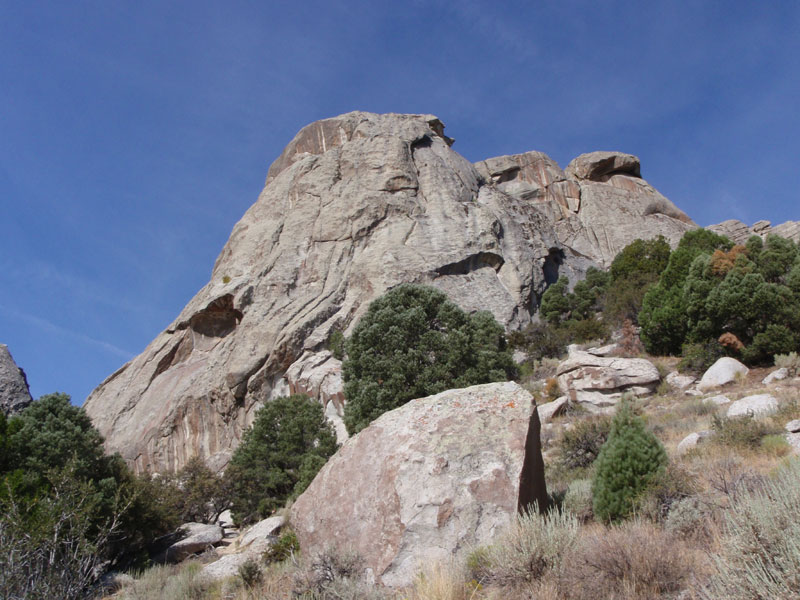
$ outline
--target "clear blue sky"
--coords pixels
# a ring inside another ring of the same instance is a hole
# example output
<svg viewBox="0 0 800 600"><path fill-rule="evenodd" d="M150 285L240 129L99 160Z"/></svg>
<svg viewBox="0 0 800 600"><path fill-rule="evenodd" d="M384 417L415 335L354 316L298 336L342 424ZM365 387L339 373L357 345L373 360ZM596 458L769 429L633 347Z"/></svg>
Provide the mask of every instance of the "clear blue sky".
<svg viewBox="0 0 800 600"><path fill-rule="evenodd" d="M732 217L746 221L800 219L797 196L800 189L800 2L781 2L411 1L317 2L110 0L41 2L0 0L0 338L27 373L34 397L54 391L70 393L76 403L166 327L210 275L212 265L236 221L257 198L269 165L300 127L312 121L352 110L435 113L444 121L458 151L471 160L530 150L545 151L563 166L577 154L594 150L621 150L641 157L643 176L703 226Z"/></svg>

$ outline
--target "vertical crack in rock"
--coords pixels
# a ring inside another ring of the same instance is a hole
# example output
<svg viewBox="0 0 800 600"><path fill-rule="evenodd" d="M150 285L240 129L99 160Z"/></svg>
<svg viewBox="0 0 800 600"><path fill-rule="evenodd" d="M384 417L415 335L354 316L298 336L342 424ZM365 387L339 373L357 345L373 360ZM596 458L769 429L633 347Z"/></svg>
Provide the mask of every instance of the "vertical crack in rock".
<svg viewBox="0 0 800 600"><path fill-rule="evenodd" d="M526 438L523 464L520 476L518 506L518 511L521 513L532 509L532 505L536 504L539 511L545 510L549 504L544 473L544 466L541 448L540 432L541 426L537 410L534 402Z"/></svg>

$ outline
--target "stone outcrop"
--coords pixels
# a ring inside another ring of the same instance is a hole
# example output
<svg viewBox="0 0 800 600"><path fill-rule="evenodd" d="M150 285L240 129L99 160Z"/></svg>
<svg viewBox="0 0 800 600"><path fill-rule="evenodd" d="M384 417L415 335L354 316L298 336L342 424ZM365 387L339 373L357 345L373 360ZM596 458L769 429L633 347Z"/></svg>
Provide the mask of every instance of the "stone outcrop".
<svg viewBox="0 0 800 600"><path fill-rule="evenodd" d="M775 234L785 238L790 239L796 242L800 242L800 221L788 221L773 227L769 221L763 220L757 222L750 227L738 220L732 219L707 227L707 229L719 234L727 237L737 244L744 244L751 235L757 235L762 238L766 238L770 234Z"/></svg>
<svg viewBox="0 0 800 600"><path fill-rule="evenodd" d="M662 234L674 243L695 224L639 176L638 158L616 153L594 153L577 158L566 172L541 152L489 159L473 165L454 151L439 119L430 115L383 115L355 112L305 126L271 166L261 195L236 226L214 265L211 278L174 320L142 353L106 379L88 398L84 407L104 437L109 451L118 451L138 471L178 470L191 456L202 455L213 469L224 467L259 405L292 389L309 391L322 399L334 421L341 413L341 396L334 362L322 354L334 329L348 333L372 300L402 282L428 283L440 289L467 311L487 309L510 330L529 324L546 286L565 273L574 284L590 266L607 266L617 252L634 239Z"/></svg>
<svg viewBox="0 0 800 600"><path fill-rule="evenodd" d="M559 386L574 402L578 402L591 410L605 409L616 405L624 392L630 392L640 395L652 393L660 382L660 376L656 367L646 359L597 356L589 352L570 347L568 358L559 364L557 372Z"/></svg>
<svg viewBox="0 0 800 600"><path fill-rule="evenodd" d="M641 178L639 160L635 156L614 152L594 152L577 157L563 170L551 159L539 151L524 154L498 157L475 163L478 171L505 193L520 199L532 201L553 225L563 249L553 254L552 261L566 263L568 275L575 256L586 257L601 267L608 267L618 252L636 238L643 237L649 239L663 234L674 247L686 231L696 227L688 216Z"/></svg>
<svg viewBox="0 0 800 600"><path fill-rule="evenodd" d="M245 531L227 548L218 552L223 555L218 559L204 566L201 573L202 577L208 580L218 580L237 575L240 567L249 560L261 562L263 553L278 540L278 535L286 522L285 516L273 516L256 523Z"/></svg>
<svg viewBox="0 0 800 600"><path fill-rule="evenodd" d="M29 387L24 371L16 365L6 345L0 343L0 410L7 416L11 416L20 412L33 401L29 391Z"/></svg>
<svg viewBox="0 0 800 600"><path fill-rule="evenodd" d="M410 584L420 565L453 557L488 542L514 518L518 511L536 500L540 505L547 502L539 435L540 425L532 396L514 382L504 382L454 390L410 402L383 415L342 446L293 505L290 519L305 557L323 551L333 540L338 547L353 549L362 556L377 582L394 587Z"/></svg>

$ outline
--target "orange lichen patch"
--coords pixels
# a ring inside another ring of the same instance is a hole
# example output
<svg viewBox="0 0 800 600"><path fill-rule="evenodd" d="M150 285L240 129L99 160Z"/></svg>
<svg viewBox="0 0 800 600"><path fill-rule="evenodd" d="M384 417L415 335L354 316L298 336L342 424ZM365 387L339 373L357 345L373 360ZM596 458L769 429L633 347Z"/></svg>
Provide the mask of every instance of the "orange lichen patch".
<svg viewBox="0 0 800 600"><path fill-rule="evenodd" d="M513 401L506 404L506 407L511 408L515 408L515 404Z"/></svg>

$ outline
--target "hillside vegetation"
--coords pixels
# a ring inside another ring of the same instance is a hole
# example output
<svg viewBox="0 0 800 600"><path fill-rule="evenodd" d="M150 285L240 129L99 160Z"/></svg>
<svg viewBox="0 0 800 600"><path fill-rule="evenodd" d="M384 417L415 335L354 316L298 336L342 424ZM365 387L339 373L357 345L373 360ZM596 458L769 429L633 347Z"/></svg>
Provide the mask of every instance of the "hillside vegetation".
<svg viewBox="0 0 800 600"><path fill-rule="evenodd" d="M290 527L260 560L243 564L236 577L211 583L201 577L199 562L141 570L154 554L156 538L185 520L211 521L232 505L240 522L272 514L303 491L337 446L319 405L303 397L280 398L262 409L222 478L195 461L175 476L133 477L119 457L103 455L101 438L83 412L62 395L44 396L15 419L0 418L0 544L0 592L4 597L79 598L98 594L95 578L107 568L128 569L136 576L115 595L119 598L266 598L466 600L510 598L572 599L731 598L787 599L800 597L800 552L795 540L800 530L800 463L783 427L800 416L800 346L800 251L796 244L779 237L752 238L742 247L705 230L687 233L673 252L663 239L633 242L616 257L608 273L591 269L583 282L556 281L541 297L540 321L506 338L489 314L465 315L439 292L419 286L400 286L373 304L350 338L336 342L343 349L349 428L356 432L384 412L414 398L456 386L515 377L543 404L561 394L553 375L567 344L616 342L618 355L649 357L664 376L678 368L699 374L719 357L732 356L754 367L723 390L730 401L764 391L777 399L774 411L733 417L708 394L689 395L663 380L656 394L641 398L626 394L616 410L597 415L574 403L541 430L551 510L525 512L488 546L470 549L448 564L423 564L413 586L403 590L382 589L362 577L362 558L335 544L314 556L300 556ZM761 383L774 364L787 368L787 379ZM511 346L527 354L518 371L510 359ZM681 443L692 433L703 433L692 448Z"/></svg>

